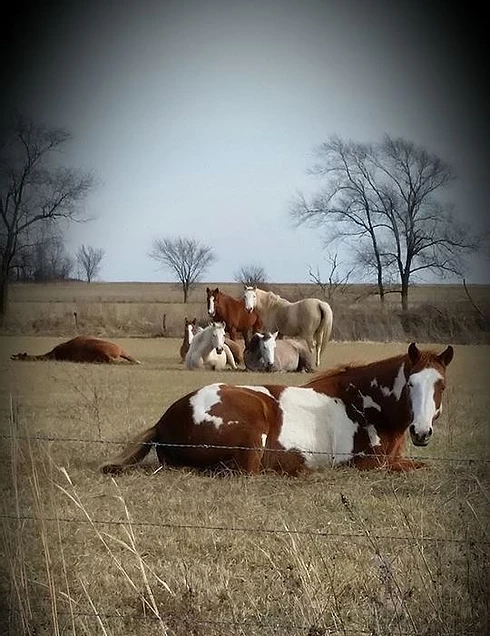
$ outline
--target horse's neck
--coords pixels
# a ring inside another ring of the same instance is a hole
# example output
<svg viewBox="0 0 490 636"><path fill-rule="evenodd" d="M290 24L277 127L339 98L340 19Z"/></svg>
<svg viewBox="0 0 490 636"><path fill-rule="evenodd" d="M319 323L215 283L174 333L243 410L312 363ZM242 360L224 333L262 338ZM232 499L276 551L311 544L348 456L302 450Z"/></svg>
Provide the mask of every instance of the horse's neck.
<svg viewBox="0 0 490 636"><path fill-rule="evenodd" d="M262 292L262 294L257 294L257 308L262 311L272 312L280 306L286 301L279 296L272 292Z"/></svg>
<svg viewBox="0 0 490 636"><path fill-rule="evenodd" d="M395 357L364 368L359 368L359 373L348 374L349 381L343 384L346 397L354 403L367 416L370 421L377 421L381 424L386 422L391 428L404 429L408 426L409 414L409 407L406 393L405 362L404 357Z"/></svg>
<svg viewBox="0 0 490 636"><path fill-rule="evenodd" d="M192 349L199 352L199 355L206 355L213 349L212 336L211 332L207 328L194 335L191 344Z"/></svg>

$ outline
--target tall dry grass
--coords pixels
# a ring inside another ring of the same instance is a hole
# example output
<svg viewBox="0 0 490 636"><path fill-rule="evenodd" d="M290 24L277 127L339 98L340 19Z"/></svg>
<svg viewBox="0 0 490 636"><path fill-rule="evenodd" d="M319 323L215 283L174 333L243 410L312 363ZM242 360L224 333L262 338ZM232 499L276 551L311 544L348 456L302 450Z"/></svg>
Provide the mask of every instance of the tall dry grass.
<svg viewBox="0 0 490 636"><path fill-rule="evenodd" d="M4 329L4 333L68 336L84 333L109 337L135 336L140 337L178 337L182 335L185 316L207 321L205 284L198 284L190 294L189 303L183 304L181 291L177 284L165 283L65 283L42 285L27 284L12 286L10 313ZM385 306L381 307L372 285L352 285L341 289L328 298L332 305L334 313L333 339L339 341L369 340L382 342L414 340L421 342L490 343L490 288L486 286L472 286L468 297L462 285L413 286L411 290L411 309L405 315L400 311L398 294L388 294ZM323 289L311 284L268 285L275 292L292 301L309 296L324 298ZM224 292L240 298L242 286L232 283L219 285Z"/></svg>

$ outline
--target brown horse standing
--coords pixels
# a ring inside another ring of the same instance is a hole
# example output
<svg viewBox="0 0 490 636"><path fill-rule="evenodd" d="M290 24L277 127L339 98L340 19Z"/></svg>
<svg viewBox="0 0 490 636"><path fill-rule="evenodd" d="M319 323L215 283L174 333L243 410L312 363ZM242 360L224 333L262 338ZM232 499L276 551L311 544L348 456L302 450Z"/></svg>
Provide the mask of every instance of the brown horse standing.
<svg viewBox="0 0 490 636"><path fill-rule="evenodd" d="M171 405L156 424L141 434L116 458L102 467L103 472L118 472L124 467L142 461L154 444L161 464L212 467L224 464L248 473L269 469L293 475L306 470L316 470L337 464L350 463L360 469L382 468L395 471L409 471L423 466L422 462L411 460L402 456L407 430L414 446L427 446L432 436L434 422L442 410L442 395L445 387L446 369L453 357L453 348L449 345L440 355L430 350L420 351L413 342L406 354L363 365L350 365L319 373L307 383L299 387L282 385L238 386L217 383L206 386L179 399Z"/></svg>
<svg viewBox="0 0 490 636"><path fill-rule="evenodd" d="M78 336L68 341L60 344L56 346L50 351L44 354L38 355L30 355L26 353L12 354L11 360L49 360L79 362L94 363L109 363L118 362L123 360L135 364L139 364L140 362L128 354L117 344L97 338L89 336Z"/></svg>
<svg viewBox="0 0 490 636"><path fill-rule="evenodd" d="M207 309L209 316L216 320L225 322L227 330L232 340L237 340L238 333L242 334L245 344L248 345L252 333L262 330L262 323L258 315L255 311L247 312L243 302L232 297L222 292L217 287L213 290L206 288L207 300Z"/></svg>

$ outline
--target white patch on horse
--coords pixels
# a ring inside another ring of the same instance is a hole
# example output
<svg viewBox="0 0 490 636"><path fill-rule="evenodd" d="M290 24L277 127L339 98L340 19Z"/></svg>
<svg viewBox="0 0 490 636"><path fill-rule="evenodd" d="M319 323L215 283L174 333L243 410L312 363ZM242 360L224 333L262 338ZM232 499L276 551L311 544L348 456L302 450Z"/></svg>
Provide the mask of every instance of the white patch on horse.
<svg viewBox="0 0 490 636"><path fill-rule="evenodd" d="M375 402L374 401L371 396L360 393L361 396L363 401L363 407L364 409L369 408L374 408L379 411L381 412L381 406Z"/></svg>
<svg viewBox="0 0 490 636"><path fill-rule="evenodd" d="M376 378L372 379L374 380L371 380L370 386L372 387L376 387L378 386L378 382Z"/></svg>
<svg viewBox="0 0 490 636"><path fill-rule="evenodd" d="M370 424L366 426L366 430L369 438L370 444L372 447L379 446L381 443L380 437L378 436L377 431L374 425Z"/></svg>
<svg viewBox="0 0 490 636"><path fill-rule="evenodd" d="M261 393L263 393L271 397L273 397L269 390L266 387L258 385L238 385L238 388L242 388L255 391Z"/></svg>
<svg viewBox="0 0 490 636"><path fill-rule="evenodd" d="M210 296L209 299L209 304L208 313L210 316L214 316L215 312L215 307L214 296Z"/></svg>
<svg viewBox="0 0 490 636"><path fill-rule="evenodd" d="M397 401L400 399L403 389L406 383L404 369L404 364L402 364L398 372L393 385L392 389L387 388L389 387L380 386L380 389L383 395L387 397L391 395L395 397Z"/></svg>
<svg viewBox="0 0 490 636"><path fill-rule="evenodd" d="M189 401L192 408L192 415L194 424L197 425L207 422L213 423L218 428L224 423L222 418L209 414L209 410L215 405L220 403L221 399L218 394L222 383L216 383L204 387L199 390L191 397Z"/></svg>
<svg viewBox="0 0 490 636"><path fill-rule="evenodd" d="M312 389L299 387L287 387L280 395L279 402L283 416L281 431L278 440L283 447L288 450L296 449L301 453L308 468L315 469L347 461L353 457L354 437L359 425L350 419L347 415L344 403Z"/></svg>
<svg viewBox="0 0 490 636"><path fill-rule="evenodd" d="M421 434L425 433L431 428L433 420L437 413L437 409L434 399L434 386L436 382L442 379L440 372L433 368L428 368L413 374L409 378L410 395L413 417L413 425L417 434Z"/></svg>
<svg viewBox="0 0 490 636"><path fill-rule="evenodd" d="M265 447L267 439L267 434L262 434L261 438L262 446L263 447Z"/></svg>

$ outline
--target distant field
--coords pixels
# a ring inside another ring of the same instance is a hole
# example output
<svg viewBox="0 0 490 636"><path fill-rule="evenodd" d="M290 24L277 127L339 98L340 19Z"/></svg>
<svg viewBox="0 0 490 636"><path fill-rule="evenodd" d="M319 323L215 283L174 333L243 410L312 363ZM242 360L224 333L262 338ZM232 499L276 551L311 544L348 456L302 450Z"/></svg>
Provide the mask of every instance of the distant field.
<svg viewBox="0 0 490 636"><path fill-rule="evenodd" d="M236 283L201 283L192 290L187 304L183 304L182 289L175 283L98 283L18 284L12 286L10 296L10 312L4 333L70 336L81 332L104 336L175 337L182 335L184 316L206 320L205 290L207 285L216 287L237 298L241 296L242 286ZM350 285L341 291L337 290L329 300L334 310L333 340L371 340L383 342L408 340L469 343L490 342L490 286L470 286L471 302L461 285L412 286L410 293L410 314L401 318L398 294L388 294L385 308L382 312L374 286L364 285ZM321 288L312 284L269 285L270 289L291 301L310 296L323 298Z"/></svg>
<svg viewBox="0 0 490 636"><path fill-rule="evenodd" d="M2 440L1 453L3 541L0 588L7 603L0 607L0 633L44 636L81 634L199 636L359 636L488 634L490 475L488 416L490 410L489 347L456 345L454 361L450 364L443 411L430 445L422 450L407 445L407 453L426 460L429 468L412 474L361 473L349 468L327 469L304 478L285 478L272 474L250 477L225 474L217 477L186 469L159 470L154 453L140 467L113 479L98 472L100 464L117 451L118 445L154 422L168 405L183 394L208 382L263 383L266 376L242 371L210 372L186 371L178 359L179 338L113 338L143 362L136 366L9 361L10 354L19 351L44 352L60 341L60 337L0 336L0 404L3 436L22 436L24 440ZM406 343L335 343L328 345L323 366L352 361L372 360L405 351ZM266 381L298 385L309 378L303 374L271 374Z"/></svg>

